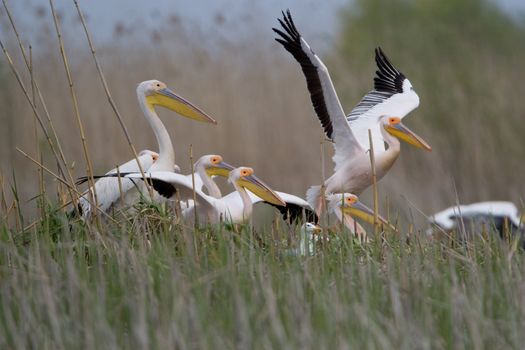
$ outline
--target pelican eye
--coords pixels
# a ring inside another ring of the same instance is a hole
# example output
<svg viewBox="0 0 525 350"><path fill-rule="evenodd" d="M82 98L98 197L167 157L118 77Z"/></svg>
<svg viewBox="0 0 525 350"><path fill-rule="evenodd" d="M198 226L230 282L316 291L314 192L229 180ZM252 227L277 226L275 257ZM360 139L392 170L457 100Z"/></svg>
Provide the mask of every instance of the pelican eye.
<svg viewBox="0 0 525 350"><path fill-rule="evenodd" d="M242 176L246 176L250 173L246 170L242 170L241 173Z"/></svg>
<svg viewBox="0 0 525 350"><path fill-rule="evenodd" d="M160 83L157 83L156 86L159 87L160 87Z"/></svg>
<svg viewBox="0 0 525 350"><path fill-rule="evenodd" d="M211 157L211 161L214 165L215 164L219 163L219 158L215 157L213 157L212 159Z"/></svg>
<svg viewBox="0 0 525 350"><path fill-rule="evenodd" d="M153 154L152 157L153 161L156 161L158 159L158 155Z"/></svg>
<svg viewBox="0 0 525 350"><path fill-rule="evenodd" d="M401 122L401 119L398 117L391 117L388 119L388 123L391 124L397 124Z"/></svg>
<svg viewBox="0 0 525 350"><path fill-rule="evenodd" d="M347 197L346 201L350 204L352 204L356 202L358 200L354 197Z"/></svg>

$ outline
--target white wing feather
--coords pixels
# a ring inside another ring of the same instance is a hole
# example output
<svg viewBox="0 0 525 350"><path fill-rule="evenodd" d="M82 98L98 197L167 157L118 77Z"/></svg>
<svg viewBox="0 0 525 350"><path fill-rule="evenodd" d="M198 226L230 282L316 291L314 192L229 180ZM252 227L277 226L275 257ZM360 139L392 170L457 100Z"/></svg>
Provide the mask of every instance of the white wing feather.
<svg viewBox="0 0 525 350"><path fill-rule="evenodd" d="M322 61L311 49L306 41L301 36L301 45L303 50L307 55L317 70L322 87L324 99L333 129L332 137L334 142L335 153L333 157L337 169L342 162L356 152L361 152L364 150L359 143L347 122L345 114L334 87L328 70Z"/></svg>
<svg viewBox="0 0 525 350"><path fill-rule="evenodd" d="M106 211L116 202L121 198L121 189L123 195L131 189L135 187L134 183L130 180L122 178L120 182L122 187L119 187L119 180L116 178L110 177L112 178L102 178L95 182L94 188L96 195L98 205L102 211ZM91 214L91 205L90 200L91 195L87 194L89 190L83 193L79 200L79 205L82 211L82 216L85 218ZM144 171L150 168L154 161L152 155L156 153L150 151L143 151L139 153L138 159ZM120 173L131 172L139 172L140 170L136 159L133 159L117 167ZM105 174L112 174L117 173L117 168L114 168Z"/></svg>
<svg viewBox="0 0 525 350"><path fill-rule="evenodd" d="M419 106L419 97L411 87L410 81L406 78L403 84L405 92L395 94L375 104L371 104L369 109L365 107L367 99L371 98L375 92L373 91L366 95L362 100L347 117L348 122L356 138L361 146L366 150L370 149L369 142L368 129L371 129L375 153L378 154L385 151L385 145L381 130L380 120L382 116L390 116L404 118L406 115Z"/></svg>
<svg viewBox="0 0 525 350"><path fill-rule="evenodd" d="M453 229L456 222L455 217L475 215L502 216L508 217L514 225L519 226L524 224L520 222L519 212L517 208L512 202L498 201L491 201L487 202L481 202L468 205L463 205L451 207L435 214L430 217L430 221L440 226L444 229Z"/></svg>

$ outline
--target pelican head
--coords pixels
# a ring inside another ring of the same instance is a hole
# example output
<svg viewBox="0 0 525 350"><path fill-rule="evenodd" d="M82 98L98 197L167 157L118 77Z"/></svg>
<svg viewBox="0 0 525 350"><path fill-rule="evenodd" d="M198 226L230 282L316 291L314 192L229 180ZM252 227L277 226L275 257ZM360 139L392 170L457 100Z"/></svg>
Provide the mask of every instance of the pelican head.
<svg viewBox="0 0 525 350"><path fill-rule="evenodd" d="M358 197L356 195L348 193L339 193L335 194L327 195L328 205L332 211L337 210L341 210L343 214L347 214L353 217L360 218L370 223L374 224L374 211L360 202ZM385 219L378 215L378 219L382 224L388 225L388 223Z"/></svg>
<svg viewBox="0 0 525 350"><path fill-rule="evenodd" d="M223 161L222 156L218 155L206 155L199 158L195 164L195 169L203 168L209 176L217 176L228 177L230 173L234 168L234 167L227 163Z"/></svg>
<svg viewBox="0 0 525 350"><path fill-rule="evenodd" d="M322 233L323 231L323 229L318 225L313 223L307 222L302 226L301 231L304 232L307 237L311 238L315 235L318 235Z"/></svg>
<svg viewBox="0 0 525 350"><path fill-rule="evenodd" d="M216 124L217 122L200 109L168 88L166 84L157 80L148 80L139 84L137 88L137 93L139 97L145 96L147 102L150 108L152 108L157 105L167 108L183 116L197 121Z"/></svg>
<svg viewBox="0 0 525 350"><path fill-rule="evenodd" d="M156 152L149 150L142 150L138 155L139 157L145 155L150 155L154 163L159 157L159 154Z"/></svg>
<svg viewBox="0 0 525 350"><path fill-rule="evenodd" d="M238 167L231 171L229 175L229 180L232 184L236 184L239 186L247 189L265 201L275 205L282 206L286 206L286 204L280 197L280 196L276 193L268 186L255 176L252 168L246 167Z"/></svg>
<svg viewBox="0 0 525 350"><path fill-rule="evenodd" d="M321 227L313 223L307 222L301 226L300 235L299 247L298 251L299 255L304 256L309 255L311 256L315 254L315 247L316 243L320 240L321 236L319 235L324 231Z"/></svg>
<svg viewBox="0 0 525 350"><path fill-rule="evenodd" d="M401 122L401 118L389 116L385 116L383 119L383 125L386 131L392 135L416 147L424 149L428 151L432 150L431 146L427 143L420 137L413 132Z"/></svg>

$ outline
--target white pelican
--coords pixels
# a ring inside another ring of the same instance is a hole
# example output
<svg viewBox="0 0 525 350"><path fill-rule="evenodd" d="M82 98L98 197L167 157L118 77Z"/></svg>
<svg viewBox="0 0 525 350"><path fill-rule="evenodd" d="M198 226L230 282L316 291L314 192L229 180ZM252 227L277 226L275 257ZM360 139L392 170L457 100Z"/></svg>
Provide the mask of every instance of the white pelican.
<svg viewBox="0 0 525 350"><path fill-rule="evenodd" d="M159 149L159 153L144 153L139 159L143 171L172 171L178 168L175 164L175 156L172 142L167 130L155 111L155 106L161 106L171 110L183 116L197 121L216 124L215 120L197 107L172 91L163 82L156 80L148 80L139 84L137 88L137 95L140 106L155 135ZM135 187L132 181L123 178L119 186L119 180L111 177L105 177L94 184L98 206L105 211L121 198L121 193L124 197L124 202L128 204L135 201L138 195L138 191L127 192ZM90 196L87 190L79 201L79 210L84 218L90 217L91 209ZM135 158L119 166L119 172L139 172L140 170ZM116 167L108 173L117 173Z"/></svg>
<svg viewBox="0 0 525 350"><path fill-rule="evenodd" d="M209 196L216 198L221 198L222 194L217 184L213 181L213 177L219 176L228 178L230 173L235 167L223 161L222 155L203 155L194 163L194 172L195 188L201 191L205 188ZM253 205L263 203L271 205L278 209L282 215L284 220L291 222L295 222L303 219L303 211L306 221L318 222L318 218L313 209L308 202L297 196L283 192L277 191L273 191L285 202L284 206L280 203L275 203L275 201L266 201L264 196L259 196L248 190L247 193ZM225 201L242 204L241 194L237 191L235 191L224 197ZM180 195L181 200L187 201L187 205L181 203L183 209L187 209L193 206L192 191ZM141 178L140 174L135 171L127 172L121 170L121 177L129 178L125 180L131 182L130 178ZM94 176L102 181L105 178L113 179L119 175L113 171L101 176ZM193 188L193 183L192 174L185 175L186 179L183 186ZM155 186L160 187L162 184L162 179L157 172L153 177L157 177ZM80 184L86 182L88 177L81 177L77 183ZM152 174L148 172L148 177ZM256 194L257 189L253 189Z"/></svg>
<svg viewBox="0 0 525 350"><path fill-rule="evenodd" d="M366 231L364 229L354 218L359 218L369 223L374 224L374 211L365 205L361 203L356 195L348 193L337 193L333 194L327 195L327 199L329 212L335 214L339 221L343 223L347 229L357 237L359 241L364 243L369 241ZM379 222L385 225L389 225L387 221L379 215L378 217Z"/></svg>
<svg viewBox="0 0 525 350"><path fill-rule="evenodd" d="M274 191L284 203L277 204L266 200L263 198L250 192L247 193L253 205L260 203L263 203L271 205L278 209L284 220L291 223L303 220L303 212L305 221L310 221L316 223L318 222L318 217L313 209L307 201L297 196L287 193L278 191ZM241 194L237 190L224 197L225 200L238 203L242 202Z"/></svg>
<svg viewBox="0 0 525 350"><path fill-rule="evenodd" d="M124 194L135 186L131 180L122 179L120 183L121 187L119 189L119 180L112 177L102 177L95 182L95 188L97 195L99 209L105 212L108 210L114 202L120 198L120 191ZM148 150L143 150L138 155L138 159L144 170L150 168L152 165L159 157L158 153ZM105 175L114 174L140 171L135 158L118 167L113 169L106 173ZM91 214L91 208L90 197L87 190L79 200L78 208L83 217L86 218ZM87 181L87 176L84 180Z"/></svg>
<svg viewBox="0 0 525 350"><path fill-rule="evenodd" d="M274 205L282 206L286 204L275 192L254 175L253 169L248 167L238 167L229 172L228 179L240 196L236 196L232 193L221 198L216 198L203 192L199 187L193 185L192 177L171 172L160 171L156 172L149 172L145 174L146 179L159 194L167 199L174 200L178 198L185 200L193 199L194 193L197 202L197 206L193 205L183 210L183 218L191 223L196 211L199 223L208 223L213 224L218 223L222 220L231 223L243 223L250 219L253 208L253 203L246 189L260 197L265 201ZM144 179L140 173L121 173L121 177L128 179ZM207 171L207 174L215 172L222 175L224 169L218 169L214 171ZM100 177L117 177L117 174L108 174ZM84 177L81 181L85 181Z"/></svg>
<svg viewBox="0 0 525 350"><path fill-rule="evenodd" d="M488 201L450 207L429 217L429 224L438 226L442 230L448 232L458 229L463 225L467 229L474 229L480 232L484 229L488 230L495 228L502 237L506 228L511 232L517 232L525 230L524 216L520 217L518 209L512 202L498 201ZM435 230L429 229L428 234L434 234Z"/></svg>
<svg viewBox="0 0 525 350"><path fill-rule="evenodd" d="M299 233L299 245L297 248L289 249L285 250L283 256L311 256L315 255L316 246L318 241L322 239L321 235L323 231L321 227L316 224L309 222L307 222L301 226Z"/></svg>
<svg viewBox="0 0 525 350"><path fill-rule="evenodd" d="M357 237L360 242L365 243L369 241L367 234L361 225L354 220L352 216L362 219L370 223L374 223L374 214L372 210L360 202L357 196L348 193L330 194L327 199L328 203L329 211L337 216L338 220L344 224L347 229ZM314 255L317 243L324 238L320 235L324 230L319 226L313 223L308 222L301 226L299 240L299 247L295 249L286 250L285 255L305 256L310 255ZM381 223L387 224L386 220L379 216L378 218ZM326 237L327 241L330 238Z"/></svg>
<svg viewBox="0 0 525 350"><path fill-rule="evenodd" d="M368 93L346 118L326 67L297 30L289 11L279 21L284 31L274 28L272 30L281 37L275 39L300 63L305 77L313 106L328 138L333 140L335 151L333 158L335 165L335 173L324 182L324 192L329 194L347 192L359 194L372 184L371 166L368 153L368 129L371 129L373 136L377 178L381 179L393 165L400 152L399 138L417 147L431 151L430 146L400 122L403 117L419 105L419 99L408 79L391 64L380 48L376 49L377 75L374 80L374 90ZM321 186L313 186L307 192L307 200L319 214L322 204ZM389 145L385 151L384 141Z"/></svg>
<svg viewBox="0 0 525 350"><path fill-rule="evenodd" d="M221 155L203 155L194 163L194 172L196 183L196 188L202 189L203 185L205 187L209 195L215 198L221 198L222 196L220 189L213 180L212 176L217 176L228 177L230 172L234 167L224 161ZM192 174L186 175L191 181L192 178Z"/></svg>
<svg viewBox="0 0 525 350"><path fill-rule="evenodd" d="M235 168L224 161L220 155L206 155L199 158L194 166L196 183L195 187L200 189L204 186L207 190L209 195L216 198L221 198L222 196L220 189L213 180L211 176L216 176L229 177L229 172ZM284 220L294 222L301 219L304 211L306 221L318 222L318 218L313 209L307 201L297 196L283 192L278 191L274 191L286 204L285 206L279 205L274 205L276 203L268 202L249 191L248 193L253 205L263 202L275 206L281 213ZM238 191L234 191L228 195L228 200L236 201L240 203L242 200ZM186 175L190 180L192 175ZM189 205L192 205L191 200Z"/></svg>
<svg viewBox="0 0 525 350"><path fill-rule="evenodd" d="M196 212L200 223L217 223L221 220L234 224L240 224L248 222L252 215L253 209L253 202L247 189L254 193L265 201L278 206L285 206L286 204L275 192L255 176L252 168L246 167L239 167L229 172L228 182L237 190L221 198L214 198L210 196L202 197L197 198L197 205L188 208L182 213L186 219L193 219Z"/></svg>

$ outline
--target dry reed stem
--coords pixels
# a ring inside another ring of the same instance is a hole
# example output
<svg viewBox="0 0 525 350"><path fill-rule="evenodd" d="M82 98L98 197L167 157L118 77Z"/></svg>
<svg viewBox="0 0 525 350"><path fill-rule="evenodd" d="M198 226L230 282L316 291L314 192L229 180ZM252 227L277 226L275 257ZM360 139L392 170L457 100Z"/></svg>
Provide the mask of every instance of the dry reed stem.
<svg viewBox="0 0 525 350"><path fill-rule="evenodd" d="M323 135L320 142L320 147L321 155L320 153L321 171L321 186L320 191L321 201L320 206L321 204L321 209L319 212L319 217L320 221L323 216L324 216L326 223L327 228L330 224L328 210L323 210L326 209L326 205L325 184L326 176L324 162L325 164L324 141L325 139ZM318 208L314 208L313 207L314 211Z"/></svg>
<svg viewBox="0 0 525 350"><path fill-rule="evenodd" d="M25 96L32 108L35 116L37 119L41 127L55 157L59 168L59 171L63 174L65 174L60 163L60 160L53 143L47 130L41 118L35 105L33 104L31 99L19 73L14 64L9 53L0 38L0 47L4 53L9 65L17 80Z"/></svg>
<svg viewBox="0 0 525 350"><path fill-rule="evenodd" d="M371 165L372 177L373 198L374 212L374 236L377 237L378 230L379 226L378 219L379 214L378 213L379 208L378 197L377 178L376 174L375 159L374 149L371 131L371 129L368 129L368 133L370 146L369 153Z"/></svg>
<svg viewBox="0 0 525 350"><path fill-rule="evenodd" d="M83 196L83 194L79 192L76 186L72 186L65 180L57 174L56 174L44 165L35 159L19 148L17 146L16 150L23 155L48 173L61 183L63 184L70 190L77 194L77 198ZM111 220L116 223L117 221L112 218L112 217L97 206L94 207L102 213ZM61 209L73 202L67 202L59 209ZM85 198L91 203L89 204L94 205L89 198Z"/></svg>
<svg viewBox="0 0 525 350"><path fill-rule="evenodd" d="M46 191L44 179L44 172L42 168L38 166L39 172L39 192L42 197L42 202L41 215L45 215L45 211L43 205L43 199L44 199L46 195ZM43 152L39 152L40 158L40 164L44 164L43 156Z"/></svg>
<svg viewBox="0 0 525 350"><path fill-rule="evenodd" d="M454 192L455 196L455 200L458 210L459 217L460 221L459 231L460 231L461 238L463 242L467 242L467 233L466 228L462 214L460 205L459 196L455 182L453 181ZM468 254L469 252L468 243L462 245L467 253Z"/></svg>
<svg viewBox="0 0 525 350"><path fill-rule="evenodd" d="M80 134L85 159L87 168L88 182L90 187L94 189L93 169L89 154L87 142L80 114L77 97L73 80L69 65L68 60L63 41L59 21L57 17L54 5L53 0L49 0L49 4L51 9L57 37L59 44L60 52L67 78L71 97L73 105L75 117ZM89 191L89 194L92 198L96 206L98 206L96 190ZM96 211L93 211L96 220Z"/></svg>
<svg viewBox="0 0 525 350"><path fill-rule="evenodd" d="M33 54L32 47L33 46L29 45L29 67L28 67L30 75L31 87L31 93L33 104L35 104L36 106L35 89L34 75ZM33 128L35 143L35 151L37 154L40 153L40 149L38 141L38 134L37 123L35 119L33 119Z"/></svg>
<svg viewBox="0 0 525 350"><path fill-rule="evenodd" d="M92 42L91 36L86 24L84 16L80 8L77 0L73 0L80 20L84 30L90 49L93 58L100 78L106 95L109 103L116 116L123 131L130 147L132 151L134 157L137 162L141 174L145 179L145 174L142 165L139 161L137 152L130 135L110 92L103 72L100 64L98 60L94 46ZM152 186L146 182L146 186L148 189L151 199L153 199L153 191Z"/></svg>
<svg viewBox="0 0 525 350"><path fill-rule="evenodd" d="M122 205L124 202L122 187L121 175L120 171L120 167L117 165L116 167L118 183L119 193L120 201Z"/></svg>
<svg viewBox="0 0 525 350"><path fill-rule="evenodd" d="M44 125L41 118L38 113L35 100L35 88L38 93L39 99L43 108L55 140L58 152L72 184L76 184L70 171L56 132L55 128L44 100L42 94L34 77L34 69L32 61L32 51L30 45L30 59L28 59L17 28L10 10L7 4L6 0L2 0L4 7L9 19L9 21L14 32L26 66L30 73L31 78L32 100L28 95L28 93L23 84L18 72L11 59L7 51L0 41L0 44L8 60L9 64L19 83L25 95L33 110L36 119L34 122L38 121L43 131L47 141L55 157L59 171L65 177L66 172L64 172L55 148L47 130ZM72 201L78 200L71 191L69 191ZM41 176L43 184L43 173L40 173ZM37 143L37 148L39 147L37 139L35 139ZM74 210L77 210L76 205Z"/></svg>
<svg viewBox="0 0 525 350"><path fill-rule="evenodd" d="M74 181L72 175L67 167L68 171L64 171L63 166L60 161L60 158L58 154L52 139L51 138L48 131L45 126L40 115L27 90L18 71L13 62L9 53L0 38L0 46L8 62L8 64L24 94L25 97L32 109L33 113L39 124L43 132L57 163L57 167L60 173L64 177L66 177L66 173L68 173L72 182L74 188ZM74 192L68 191L73 202L79 199L74 196ZM61 151L62 158L65 166L65 159ZM75 205L75 210L79 210L76 207ZM56 138L57 142L58 144L58 138ZM72 188L69 185L68 188Z"/></svg>
<svg viewBox="0 0 525 350"><path fill-rule="evenodd" d="M1 173L0 176L0 197L1 201L0 201L2 209L4 212L6 216L7 214L7 208L8 210L7 202L5 194L4 185L4 181L5 179L3 175Z"/></svg>
<svg viewBox="0 0 525 350"><path fill-rule="evenodd" d="M36 80L32 77L32 86L33 96L34 98L34 93L33 88L35 88L39 96L39 100L42 105L43 110L52 132L61 159L68 172L72 184L76 183L75 182L73 177L67 166L67 162L59 140L58 135L55 128L51 118L46 104L38 84ZM27 54L23 45L18 31L10 10L7 4L6 0L2 0L5 9L7 14L12 28L15 35L27 69L29 70L30 74L33 72L34 68L27 58ZM49 138L47 130L45 130L41 121L39 119L39 123L40 123L46 138ZM33 101L32 107L36 108L36 103L33 97ZM60 168L60 162L57 158L57 166ZM50 143L50 145L53 150L53 146ZM60 169L62 173L64 171Z"/></svg>
<svg viewBox="0 0 525 350"><path fill-rule="evenodd" d="M197 207L196 197L195 176L194 168L193 155L193 146L194 145L190 144L189 149L189 154L191 170L192 184L192 192L194 204L194 229L196 230L198 226Z"/></svg>

